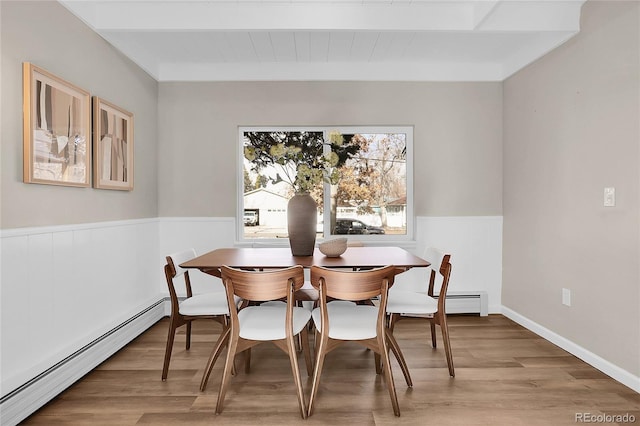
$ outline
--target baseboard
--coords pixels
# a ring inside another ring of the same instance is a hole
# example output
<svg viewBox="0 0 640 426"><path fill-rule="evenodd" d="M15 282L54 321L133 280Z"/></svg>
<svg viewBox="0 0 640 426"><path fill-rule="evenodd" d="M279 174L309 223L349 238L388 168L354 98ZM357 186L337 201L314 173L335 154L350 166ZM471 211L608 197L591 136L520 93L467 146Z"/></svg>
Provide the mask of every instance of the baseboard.
<svg viewBox="0 0 640 426"><path fill-rule="evenodd" d="M640 393L640 377L636 376L578 345L533 321L508 308L502 306L502 313L503 315L526 328L584 361L619 382L637 392Z"/></svg>
<svg viewBox="0 0 640 426"><path fill-rule="evenodd" d="M165 298L162 298L145 309L80 349L0 399L0 424L7 426L16 425L96 367L165 316Z"/></svg>

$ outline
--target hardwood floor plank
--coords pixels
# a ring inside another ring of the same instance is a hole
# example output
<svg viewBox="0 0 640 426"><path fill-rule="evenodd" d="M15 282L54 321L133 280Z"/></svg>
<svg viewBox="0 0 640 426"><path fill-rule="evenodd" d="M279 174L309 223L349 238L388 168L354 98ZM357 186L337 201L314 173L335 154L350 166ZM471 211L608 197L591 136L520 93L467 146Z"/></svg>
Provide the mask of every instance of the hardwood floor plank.
<svg viewBox="0 0 640 426"><path fill-rule="evenodd" d="M356 344L347 344L330 353L325 362L314 414L304 421L300 418L295 397L295 388L287 356L272 345L261 345L253 349L251 373L245 374L239 358L238 374L232 377L223 413L217 416L214 412L222 370L222 361L214 367L207 389L200 393L199 385L207 358L220 332L219 324L205 321L194 322L191 350L184 350L184 329L177 335L167 382L160 381L168 323L167 318L161 321L26 420L25 425L228 425L361 425L492 425L576 425L576 414L582 413L636 416L635 424L640 424L640 395L580 360L502 316L492 315L488 317L466 316L451 316L449 322L456 377L450 378L438 329L438 349L431 348L428 322L412 319L400 321L394 333L405 356L415 385L408 389L395 358L392 365L401 413L399 418L394 416L383 376L376 375L372 352ZM311 384L300 355L301 376L307 396Z"/></svg>
<svg viewBox="0 0 640 426"><path fill-rule="evenodd" d="M123 425L132 425L139 424L143 415L126 413L114 413L107 415L100 413L56 413L51 415L44 413L37 415L39 416L29 418L27 422L21 423L36 426L56 426L79 425L104 426Z"/></svg>

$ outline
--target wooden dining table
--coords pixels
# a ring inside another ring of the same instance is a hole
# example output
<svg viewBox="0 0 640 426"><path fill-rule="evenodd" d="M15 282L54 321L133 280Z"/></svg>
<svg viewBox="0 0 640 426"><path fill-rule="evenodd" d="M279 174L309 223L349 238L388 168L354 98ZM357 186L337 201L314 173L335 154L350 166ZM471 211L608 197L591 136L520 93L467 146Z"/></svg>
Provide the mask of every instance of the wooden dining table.
<svg viewBox="0 0 640 426"><path fill-rule="evenodd" d="M292 256L290 248L218 248L179 265L183 268L194 268L215 276L220 276L219 269L224 265L236 268L269 269L284 268L297 265L309 268L313 265L334 268L346 268L357 269L381 267L389 265L393 265L400 270L405 270L415 267L426 267L431 266L429 262L400 247L368 247L349 247L340 257L327 257L316 248L312 256Z"/></svg>
<svg viewBox="0 0 640 426"><path fill-rule="evenodd" d="M359 247L349 247L340 257L327 257L316 248L312 256L292 256L290 248L219 248L192 259L179 265L180 267L198 269L208 274L221 277L220 268L225 265L230 267L261 270L284 268L299 265L309 269L313 265L334 268L342 268L354 270L381 267L389 265L395 266L397 274L415 267L426 267L431 266L429 262L399 247ZM205 388L211 371L221 348L226 344L229 334L227 328L219 337L210 355L201 383L201 391ZM312 296L304 287L296 292L296 299L303 301L317 300L317 289L307 290L316 296Z"/></svg>

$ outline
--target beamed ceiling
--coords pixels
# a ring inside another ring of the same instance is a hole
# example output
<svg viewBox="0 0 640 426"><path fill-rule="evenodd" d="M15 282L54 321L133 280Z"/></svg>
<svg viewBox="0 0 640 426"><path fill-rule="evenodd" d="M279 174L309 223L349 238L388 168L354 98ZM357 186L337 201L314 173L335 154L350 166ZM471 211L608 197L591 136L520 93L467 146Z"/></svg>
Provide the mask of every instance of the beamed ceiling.
<svg viewBox="0 0 640 426"><path fill-rule="evenodd" d="M354 80L409 81L501 81L568 40L579 31L582 0L357 0L261 0L176 0L170 1L58 0L67 8L111 44L159 81Z"/></svg>

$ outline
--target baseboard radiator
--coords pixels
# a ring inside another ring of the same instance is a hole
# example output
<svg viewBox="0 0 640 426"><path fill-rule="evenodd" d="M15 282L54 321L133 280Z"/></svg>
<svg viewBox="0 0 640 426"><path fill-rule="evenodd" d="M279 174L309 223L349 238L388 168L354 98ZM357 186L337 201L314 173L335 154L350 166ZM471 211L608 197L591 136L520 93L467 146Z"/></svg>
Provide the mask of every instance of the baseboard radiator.
<svg viewBox="0 0 640 426"><path fill-rule="evenodd" d="M0 400L0 423L4 426L11 426L16 425L33 413L115 353L165 316L165 299L163 298L78 350L21 386L4 396Z"/></svg>
<svg viewBox="0 0 640 426"><path fill-rule="evenodd" d="M478 314L481 316L488 316L488 296L486 291L464 291L462 292L448 292L446 299L446 314ZM429 317L429 315L411 314L412 315L406 314L406 316L417 317ZM436 293L435 298L439 297Z"/></svg>
<svg viewBox="0 0 640 426"><path fill-rule="evenodd" d="M468 291L466 292L447 292L446 303L446 310L447 314L478 314L481 316L488 316L488 296L486 291Z"/></svg>

